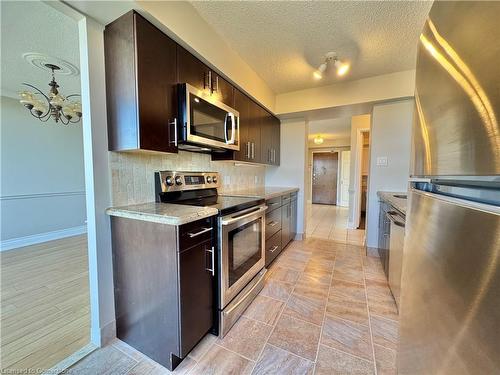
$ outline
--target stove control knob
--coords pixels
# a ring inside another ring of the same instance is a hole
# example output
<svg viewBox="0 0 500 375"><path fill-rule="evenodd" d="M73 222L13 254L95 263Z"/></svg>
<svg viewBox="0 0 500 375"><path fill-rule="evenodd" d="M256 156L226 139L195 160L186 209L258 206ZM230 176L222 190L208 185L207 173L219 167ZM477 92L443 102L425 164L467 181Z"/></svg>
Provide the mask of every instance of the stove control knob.
<svg viewBox="0 0 500 375"><path fill-rule="evenodd" d="M167 186L173 186L174 184L174 180L172 176L167 176L165 180Z"/></svg>
<svg viewBox="0 0 500 375"><path fill-rule="evenodd" d="M212 183L212 177L211 176L207 176L206 179L206 181L208 184Z"/></svg>
<svg viewBox="0 0 500 375"><path fill-rule="evenodd" d="M182 178L180 176L176 176L178 177L175 177L175 184L180 186L181 184L182 186Z"/></svg>
<svg viewBox="0 0 500 375"><path fill-rule="evenodd" d="M212 182L215 183L217 183L218 180L216 176L213 176L212 178Z"/></svg>

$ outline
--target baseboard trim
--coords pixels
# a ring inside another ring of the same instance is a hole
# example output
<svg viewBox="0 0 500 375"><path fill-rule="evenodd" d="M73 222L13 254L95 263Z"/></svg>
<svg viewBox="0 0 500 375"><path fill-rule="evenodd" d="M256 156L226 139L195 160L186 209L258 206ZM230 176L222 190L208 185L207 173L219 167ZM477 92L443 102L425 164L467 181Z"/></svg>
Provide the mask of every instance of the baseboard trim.
<svg viewBox="0 0 500 375"><path fill-rule="evenodd" d="M94 351L99 348L91 343L90 343L85 346L76 352L66 358L51 368L42 373L42 375L50 375L63 373L69 368Z"/></svg>
<svg viewBox="0 0 500 375"><path fill-rule="evenodd" d="M300 241L304 239L304 234L302 233L296 233L294 240Z"/></svg>
<svg viewBox="0 0 500 375"><path fill-rule="evenodd" d="M81 226L73 227L64 229L32 235L5 240L0 242L0 251L5 251L15 249L22 247L50 241L64 238L83 234L87 232L87 228L86 224Z"/></svg>
<svg viewBox="0 0 500 375"><path fill-rule="evenodd" d="M116 337L116 321L114 320L104 326L100 329L100 341L101 347L105 346L115 339Z"/></svg>

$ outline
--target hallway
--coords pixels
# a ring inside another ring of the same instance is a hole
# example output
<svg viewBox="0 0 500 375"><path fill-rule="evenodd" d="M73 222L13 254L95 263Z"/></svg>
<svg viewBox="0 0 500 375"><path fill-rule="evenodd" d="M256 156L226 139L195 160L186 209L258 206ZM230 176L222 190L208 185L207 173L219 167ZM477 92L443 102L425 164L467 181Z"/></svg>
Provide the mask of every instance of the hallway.
<svg viewBox="0 0 500 375"><path fill-rule="evenodd" d="M348 208L332 205L328 205L308 204L306 210L306 221L307 225L306 232L306 237L311 237L331 240L360 246L364 246L365 233L364 229L347 229L348 217Z"/></svg>

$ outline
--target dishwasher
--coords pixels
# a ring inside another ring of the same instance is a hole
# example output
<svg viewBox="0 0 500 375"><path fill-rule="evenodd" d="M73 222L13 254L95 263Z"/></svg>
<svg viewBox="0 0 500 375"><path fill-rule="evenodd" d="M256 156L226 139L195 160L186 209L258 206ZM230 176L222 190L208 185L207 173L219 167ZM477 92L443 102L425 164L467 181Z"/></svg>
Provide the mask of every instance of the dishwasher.
<svg viewBox="0 0 500 375"><path fill-rule="evenodd" d="M390 211L386 214L390 224L389 260L389 285L399 311L400 302L401 286L402 265L403 259L404 238L405 232L405 217L397 211Z"/></svg>

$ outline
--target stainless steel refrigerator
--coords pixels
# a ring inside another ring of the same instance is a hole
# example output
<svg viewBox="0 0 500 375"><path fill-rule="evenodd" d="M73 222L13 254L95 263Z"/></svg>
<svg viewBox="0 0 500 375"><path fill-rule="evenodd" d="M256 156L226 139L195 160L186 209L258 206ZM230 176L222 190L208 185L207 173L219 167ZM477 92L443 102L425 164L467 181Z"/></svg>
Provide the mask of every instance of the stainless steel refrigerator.
<svg viewBox="0 0 500 375"><path fill-rule="evenodd" d="M415 111L409 205L404 250L400 320L400 341L398 353L398 374L500 374L500 103L500 2L435 2L420 37L416 72Z"/></svg>

